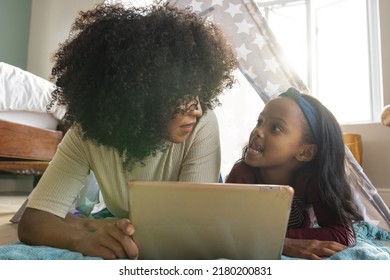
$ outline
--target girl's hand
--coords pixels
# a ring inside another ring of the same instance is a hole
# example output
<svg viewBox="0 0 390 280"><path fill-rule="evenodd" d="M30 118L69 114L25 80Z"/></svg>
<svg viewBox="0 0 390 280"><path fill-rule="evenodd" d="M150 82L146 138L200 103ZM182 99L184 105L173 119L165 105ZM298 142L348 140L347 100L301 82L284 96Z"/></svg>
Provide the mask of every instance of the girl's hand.
<svg viewBox="0 0 390 280"><path fill-rule="evenodd" d="M347 248L347 246L334 241L321 241L317 240L297 239L285 238L285 241L283 250L283 254L287 256L298 258L302 258L306 259L317 260L321 259L323 257L328 257L334 255L334 254Z"/></svg>

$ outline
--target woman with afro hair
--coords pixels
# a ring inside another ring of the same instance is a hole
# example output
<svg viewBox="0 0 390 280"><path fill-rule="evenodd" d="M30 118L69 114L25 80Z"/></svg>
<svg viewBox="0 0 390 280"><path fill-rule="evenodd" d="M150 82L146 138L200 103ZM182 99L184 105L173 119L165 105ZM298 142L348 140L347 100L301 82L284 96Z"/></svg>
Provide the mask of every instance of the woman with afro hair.
<svg viewBox="0 0 390 280"><path fill-rule="evenodd" d="M61 248L107 259L134 258L138 257L138 249L131 237L134 229L128 218L127 181L132 180L186 181L218 182L220 168L220 145L217 119L212 109L220 103L218 98L223 91L232 87L234 80L233 71L238 67L234 54L218 27L187 9L180 10L167 4L159 4L138 8L125 8L120 5L101 4L89 11L81 12L72 26L69 38L61 45L53 57L52 81L56 84L49 109L54 106L66 106L66 112L63 121L69 128L57 150L56 154L31 195L26 209L19 223L18 232L20 241L32 245L42 245ZM110 219L96 219L73 217L68 212L79 196L91 171L93 171L108 210L116 218Z"/></svg>

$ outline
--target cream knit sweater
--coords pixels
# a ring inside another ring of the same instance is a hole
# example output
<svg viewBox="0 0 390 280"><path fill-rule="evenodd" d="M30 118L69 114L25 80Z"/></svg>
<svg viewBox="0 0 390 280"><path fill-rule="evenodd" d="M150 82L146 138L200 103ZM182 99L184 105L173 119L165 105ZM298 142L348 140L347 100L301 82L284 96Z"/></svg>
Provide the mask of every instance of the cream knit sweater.
<svg viewBox="0 0 390 280"><path fill-rule="evenodd" d="M77 130L71 129L67 132L49 166L30 196L27 207L34 208L50 212L61 217L65 217L79 195L91 170L95 175L108 210L117 217L128 217L128 203L127 184L128 180L191 181L202 182L217 182L220 170L220 163L221 155L218 122L214 112L210 111L200 119L196 127L184 143L171 145L167 150L145 159L145 165L137 165L129 172L123 172L122 161L117 151L113 148L97 145L91 141L83 141Z"/></svg>

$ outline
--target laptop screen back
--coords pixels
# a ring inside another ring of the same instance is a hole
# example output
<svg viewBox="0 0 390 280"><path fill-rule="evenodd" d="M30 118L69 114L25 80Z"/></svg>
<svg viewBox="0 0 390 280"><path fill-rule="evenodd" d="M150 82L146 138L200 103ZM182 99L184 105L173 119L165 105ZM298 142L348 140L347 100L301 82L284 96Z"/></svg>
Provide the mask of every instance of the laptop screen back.
<svg viewBox="0 0 390 280"><path fill-rule="evenodd" d="M130 218L135 227L135 233L133 237L140 250L139 259L217 259L221 258L232 259L280 259L287 227L293 194L293 189L288 186L262 185L172 182L140 181L130 181L129 186Z"/></svg>

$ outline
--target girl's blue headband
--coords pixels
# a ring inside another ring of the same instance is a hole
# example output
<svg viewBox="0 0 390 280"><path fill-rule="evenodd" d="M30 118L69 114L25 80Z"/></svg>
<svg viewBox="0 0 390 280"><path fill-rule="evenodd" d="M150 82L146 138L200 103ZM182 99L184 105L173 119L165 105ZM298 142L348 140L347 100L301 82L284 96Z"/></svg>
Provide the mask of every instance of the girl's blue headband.
<svg viewBox="0 0 390 280"><path fill-rule="evenodd" d="M298 105L303 113L306 119L307 120L312 132L315 140L317 144L321 144L321 135L320 130L319 123L316 117L315 110L315 109L311 104L310 102L306 100L298 90L292 87L285 92L279 95L279 96L292 98Z"/></svg>

